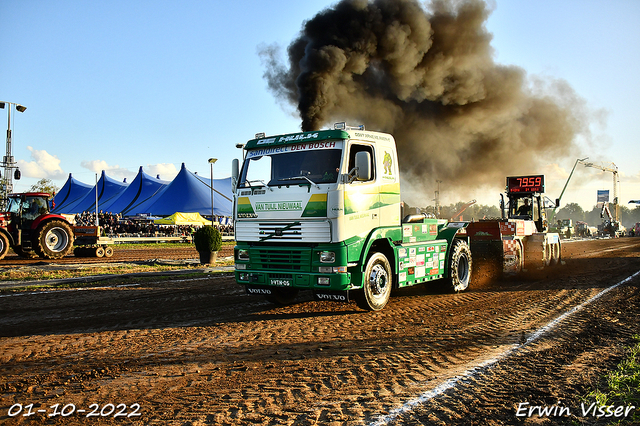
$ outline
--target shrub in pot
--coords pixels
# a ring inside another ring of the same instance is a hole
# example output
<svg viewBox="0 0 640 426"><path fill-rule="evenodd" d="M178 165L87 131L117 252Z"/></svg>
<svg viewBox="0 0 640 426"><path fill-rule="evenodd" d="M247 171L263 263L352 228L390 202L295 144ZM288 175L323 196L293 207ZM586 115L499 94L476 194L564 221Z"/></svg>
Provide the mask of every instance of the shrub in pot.
<svg viewBox="0 0 640 426"><path fill-rule="evenodd" d="M217 257L217 253L220 249L222 244L222 237L217 227L207 225L200 228L195 232L193 237L196 250L199 252L200 258L200 263L205 264L215 263Z"/></svg>

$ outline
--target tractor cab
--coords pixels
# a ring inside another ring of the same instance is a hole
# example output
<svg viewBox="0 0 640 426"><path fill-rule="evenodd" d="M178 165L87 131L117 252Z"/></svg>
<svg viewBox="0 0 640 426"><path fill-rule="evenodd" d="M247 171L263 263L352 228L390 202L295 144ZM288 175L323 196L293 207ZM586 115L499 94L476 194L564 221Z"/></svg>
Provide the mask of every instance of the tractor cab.
<svg viewBox="0 0 640 426"><path fill-rule="evenodd" d="M24 193L20 194L10 194L8 198L8 204L7 211L11 216L9 228L14 231L19 229L22 230L30 229L34 221L38 218L49 213L48 204L49 194L45 193Z"/></svg>
<svg viewBox="0 0 640 426"><path fill-rule="evenodd" d="M507 218L534 221L538 232L546 232L548 229L548 224L543 197L544 189L544 175L531 176L507 177L507 186L508 208Z"/></svg>

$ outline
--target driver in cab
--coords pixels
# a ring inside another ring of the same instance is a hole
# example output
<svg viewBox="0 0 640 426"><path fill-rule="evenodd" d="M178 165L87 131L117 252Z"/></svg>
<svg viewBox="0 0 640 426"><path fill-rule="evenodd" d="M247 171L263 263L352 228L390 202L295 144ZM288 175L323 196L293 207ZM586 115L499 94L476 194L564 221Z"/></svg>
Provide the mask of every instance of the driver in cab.
<svg viewBox="0 0 640 426"><path fill-rule="evenodd" d="M519 207L516 213L519 216L531 216L532 214L530 199L526 198L524 200L524 204Z"/></svg>

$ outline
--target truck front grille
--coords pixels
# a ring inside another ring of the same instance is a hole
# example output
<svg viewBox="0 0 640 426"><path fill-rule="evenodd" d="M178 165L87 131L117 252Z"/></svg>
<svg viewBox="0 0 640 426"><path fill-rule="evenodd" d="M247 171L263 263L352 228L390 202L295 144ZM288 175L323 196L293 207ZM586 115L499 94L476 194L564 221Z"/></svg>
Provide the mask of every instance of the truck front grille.
<svg viewBox="0 0 640 426"><path fill-rule="evenodd" d="M259 269L279 270L294 271L308 271L310 268L311 250L306 248L294 250L275 247L253 248L251 254L253 266Z"/></svg>

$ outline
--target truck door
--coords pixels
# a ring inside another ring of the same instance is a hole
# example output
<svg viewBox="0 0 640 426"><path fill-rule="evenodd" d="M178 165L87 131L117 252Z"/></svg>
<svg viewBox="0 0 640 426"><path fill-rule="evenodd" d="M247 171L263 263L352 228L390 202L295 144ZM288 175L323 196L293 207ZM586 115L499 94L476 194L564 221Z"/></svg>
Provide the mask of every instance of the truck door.
<svg viewBox="0 0 640 426"><path fill-rule="evenodd" d="M357 224L358 231L370 230L379 226L380 222L379 210L380 195L378 185L376 185L376 179L377 173L375 161L375 154L373 146L364 143L352 142L349 148L347 172L351 172L356 167L356 154L359 152L365 152L369 153L371 175L371 179L363 181L355 180L348 184L345 193L345 214L352 214L355 218L349 223Z"/></svg>

